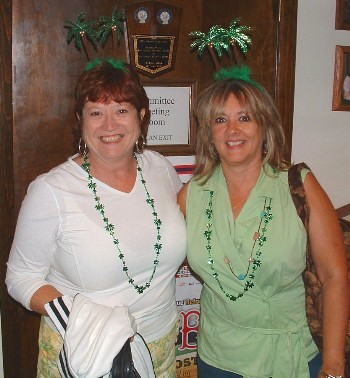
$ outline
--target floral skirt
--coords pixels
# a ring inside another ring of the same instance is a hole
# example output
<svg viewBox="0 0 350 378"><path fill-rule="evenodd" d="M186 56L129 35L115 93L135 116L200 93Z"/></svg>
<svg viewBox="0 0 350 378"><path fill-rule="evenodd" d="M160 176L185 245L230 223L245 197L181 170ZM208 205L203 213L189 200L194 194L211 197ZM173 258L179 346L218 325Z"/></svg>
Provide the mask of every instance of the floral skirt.
<svg viewBox="0 0 350 378"><path fill-rule="evenodd" d="M57 365L58 358L63 342L62 336L47 324L45 317L42 317L39 333L39 352L37 372L37 378L61 378ZM170 332L161 338L148 344L149 349L152 357L155 373L157 378L176 378L175 347L175 345L178 332L178 324L176 324Z"/></svg>

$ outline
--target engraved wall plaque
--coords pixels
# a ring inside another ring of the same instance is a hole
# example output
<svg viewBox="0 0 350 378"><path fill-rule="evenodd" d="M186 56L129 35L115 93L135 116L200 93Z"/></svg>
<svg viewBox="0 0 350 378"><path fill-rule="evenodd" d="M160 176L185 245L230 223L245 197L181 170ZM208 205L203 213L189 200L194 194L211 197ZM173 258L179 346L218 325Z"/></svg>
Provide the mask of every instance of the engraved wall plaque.
<svg viewBox="0 0 350 378"><path fill-rule="evenodd" d="M129 47L130 59L131 64L135 66L138 71L150 77L155 77L171 70L174 69L179 30L181 18L181 9L177 7L159 2L151 1L148 1L130 5L125 7L125 11L127 18L127 30Z"/></svg>

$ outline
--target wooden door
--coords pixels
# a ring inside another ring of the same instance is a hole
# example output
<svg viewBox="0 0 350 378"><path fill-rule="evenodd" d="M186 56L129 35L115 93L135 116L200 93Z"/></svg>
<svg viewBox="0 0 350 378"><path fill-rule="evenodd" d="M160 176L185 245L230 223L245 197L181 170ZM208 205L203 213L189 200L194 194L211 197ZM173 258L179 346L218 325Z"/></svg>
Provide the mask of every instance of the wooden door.
<svg viewBox="0 0 350 378"><path fill-rule="evenodd" d="M6 378L30 378L36 376L38 316L24 309L8 296L4 283L6 264L12 240L15 220L28 185L37 175L46 171L65 160L76 151L74 128L73 93L76 80L86 63L85 55L66 43L65 20L74 20L79 13L84 11L90 19L96 19L103 15L110 15L116 3L111 0L62 0L58 1L36 0L5 0L0 2L0 44L1 49L0 70L1 89L0 98L0 213L1 299L4 369ZM190 49L189 32L196 30L206 31L214 24L221 24L226 27L235 17L241 17L241 23L254 27L252 48L247 57L247 63L251 66L255 78L263 83L277 101L283 118L288 141L291 145L293 109L295 50L297 0L165 0L163 2L183 8L175 69L155 79L141 77L145 82L154 80L165 81L195 80L200 90L212 80L213 68L209 56L205 55L201 61ZM138 0L122 0L118 2L119 7L138 2ZM120 57L125 59L127 55L124 41L120 47ZM104 51L93 54L110 55L112 46L108 43Z"/></svg>

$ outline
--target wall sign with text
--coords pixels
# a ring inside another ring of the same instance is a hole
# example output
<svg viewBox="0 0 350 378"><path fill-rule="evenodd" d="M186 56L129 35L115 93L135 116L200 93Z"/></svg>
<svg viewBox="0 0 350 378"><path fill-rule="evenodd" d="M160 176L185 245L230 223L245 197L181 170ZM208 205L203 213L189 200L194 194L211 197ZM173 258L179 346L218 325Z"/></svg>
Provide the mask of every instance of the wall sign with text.
<svg viewBox="0 0 350 378"><path fill-rule="evenodd" d="M193 99L194 83L178 83L174 85L155 83L157 84L145 84L145 89L150 101L150 106L151 118L147 138L147 145L151 148L165 154L182 155L193 153L193 141L194 137L193 122L191 112L191 107Z"/></svg>

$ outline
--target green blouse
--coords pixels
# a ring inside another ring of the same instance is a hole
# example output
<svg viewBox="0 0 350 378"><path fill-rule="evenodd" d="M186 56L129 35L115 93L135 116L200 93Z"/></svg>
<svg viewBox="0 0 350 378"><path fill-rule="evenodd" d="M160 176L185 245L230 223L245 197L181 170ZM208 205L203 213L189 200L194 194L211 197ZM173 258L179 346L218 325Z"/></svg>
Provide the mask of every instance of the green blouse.
<svg viewBox="0 0 350 378"><path fill-rule="evenodd" d="M221 167L217 168L212 177L202 186L193 179L189 185L187 203L188 262L193 269L204 281L201 297L201 311L198 338L198 351L201 358L212 366L248 377L300 378L309 377L308 362L319 352L312 338L306 321L304 284L301 275L305 267L306 231L297 213L289 191L287 172L274 173L270 166L266 165L261 171L258 181L238 217L234 220L226 183ZM260 248L258 239L251 256L262 263L257 265L251 263L247 277L243 281L234 276L246 273L254 242L253 236L258 230L261 221L260 233L266 238ZM261 216L265 203L269 203L271 198L271 220L265 224ZM212 215L209 240L207 235L208 213L211 194L212 196ZM231 262L232 274L227 263L227 258ZM253 284L247 290L247 282ZM308 172L304 169L303 180Z"/></svg>

